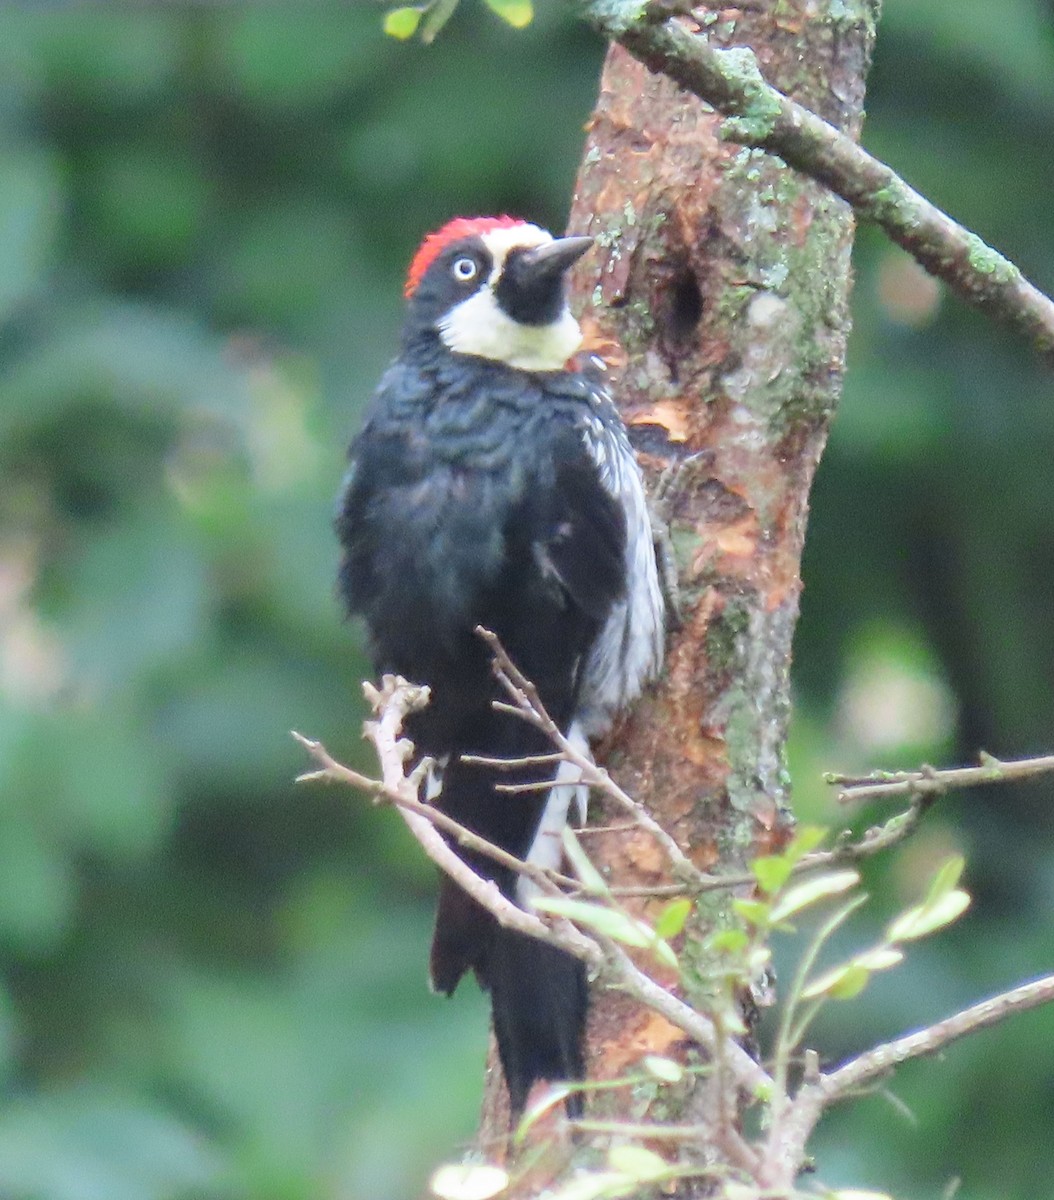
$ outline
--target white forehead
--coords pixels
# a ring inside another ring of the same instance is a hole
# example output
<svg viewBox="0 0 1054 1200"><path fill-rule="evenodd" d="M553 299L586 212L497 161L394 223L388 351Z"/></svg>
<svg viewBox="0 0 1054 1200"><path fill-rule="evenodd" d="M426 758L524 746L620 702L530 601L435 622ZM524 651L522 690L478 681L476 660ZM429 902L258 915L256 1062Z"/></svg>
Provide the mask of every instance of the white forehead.
<svg viewBox="0 0 1054 1200"><path fill-rule="evenodd" d="M494 229L482 234L481 239L492 258L494 267L489 280L493 283L499 276L509 251L515 248L533 248L553 241L552 234L537 226L529 223L522 223L511 227Z"/></svg>

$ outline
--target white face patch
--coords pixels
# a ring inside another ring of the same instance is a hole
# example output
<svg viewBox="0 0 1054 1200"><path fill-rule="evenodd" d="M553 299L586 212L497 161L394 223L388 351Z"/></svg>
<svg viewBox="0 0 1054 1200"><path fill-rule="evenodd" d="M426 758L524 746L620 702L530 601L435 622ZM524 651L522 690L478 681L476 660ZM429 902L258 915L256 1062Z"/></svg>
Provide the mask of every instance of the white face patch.
<svg viewBox="0 0 1054 1200"><path fill-rule="evenodd" d="M533 248L553 241L552 235L536 226L525 223L508 228L493 230L481 236L495 263L489 277L477 292L447 313L438 324L440 335L449 350L502 362L516 369L545 371L561 369L582 343L580 326L566 307L557 320L545 326L524 325L510 318L497 303L493 289L500 277L508 252L514 248Z"/></svg>
<svg viewBox="0 0 1054 1200"><path fill-rule="evenodd" d="M520 370L560 370L581 344L582 336L580 327L567 308L555 322L542 326L528 326L515 321L502 310L489 283L450 311L439 323L440 337L451 351L503 362Z"/></svg>

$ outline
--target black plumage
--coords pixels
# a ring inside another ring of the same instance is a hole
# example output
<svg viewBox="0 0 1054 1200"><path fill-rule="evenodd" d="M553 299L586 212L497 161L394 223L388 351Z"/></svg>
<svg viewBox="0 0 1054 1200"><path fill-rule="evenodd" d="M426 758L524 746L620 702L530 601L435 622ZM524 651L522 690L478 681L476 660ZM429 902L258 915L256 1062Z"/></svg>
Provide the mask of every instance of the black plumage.
<svg viewBox="0 0 1054 1200"><path fill-rule="evenodd" d="M596 379L576 370L532 370L450 349L441 322L452 307L484 291L496 257L484 242L472 237L445 248L427 266L412 298L401 352L382 379L354 444L335 526L343 549L338 583L349 611L364 617L375 667L430 686L431 704L411 719L408 731L418 750L441 764L440 809L520 858L530 854L549 795L544 789L512 795L495 792L496 772L459 761L462 754L519 758L551 750L543 735L518 718L492 709L499 692L477 625L494 630L563 730L569 730L583 702L591 655L613 613L627 610L627 508L603 471L595 446L607 438L611 452L629 453L618 416ZM580 963L557 949L503 929L452 881L442 880L431 960L432 985L449 994L470 968L492 995L495 1029L513 1111L520 1111L535 1079L581 1079L587 983ZM517 274L501 276L492 292L504 317L536 313L542 325L562 317L562 270L581 247L555 270L532 274L520 251L508 254ZM473 868L518 902L517 877L485 857L462 853ZM501 781L527 782L551 776L552 767L522 768ZM461 279L465 259L475 265L474 281Z"/></svg>

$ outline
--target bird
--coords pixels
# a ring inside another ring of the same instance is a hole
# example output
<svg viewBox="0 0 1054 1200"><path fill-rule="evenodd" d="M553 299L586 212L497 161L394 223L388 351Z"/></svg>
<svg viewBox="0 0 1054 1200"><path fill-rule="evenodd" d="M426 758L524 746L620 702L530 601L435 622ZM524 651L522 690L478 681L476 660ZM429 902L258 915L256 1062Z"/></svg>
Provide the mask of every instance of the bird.
<svg viewBox="0 0 1054 1200"><path fill-rule="evenodd" d="M502 216L453 219L424 238L410 265L405 286L406 311L398 353L384 372L350 448L334 526L340 546L338 589L348 614L363 619L374 667L430 688L430 703L406 722L417 754L431 758L425 798L445 814L521 860L553 869L562 863L561 834L573 811L584 822L586 788L572 764L524 764L506 771L461 760L469 756L520 759L553 751L545 733L493 705L502 695L479 626L494 632L570 743L584 754L659 672L664 648L664 602L641 470L607 386L602 361L581 351L582 331L568 304L566 273L594 244L591 237L559 237L523 219ZM585 1080L584 1042L588 995L585 965L560 948L504 927L451 878L441 877L430 963L432 990L450 995L469 970L490 995L495 1036L513 1118L523 1111L535 1082ZM527 909L536 885L515 870L455 845L456 853L514 904ZM570 1088L565 1104L572 1117L582 1113L581 1089ZM498 783L538 784L510 795Z"/></svg>

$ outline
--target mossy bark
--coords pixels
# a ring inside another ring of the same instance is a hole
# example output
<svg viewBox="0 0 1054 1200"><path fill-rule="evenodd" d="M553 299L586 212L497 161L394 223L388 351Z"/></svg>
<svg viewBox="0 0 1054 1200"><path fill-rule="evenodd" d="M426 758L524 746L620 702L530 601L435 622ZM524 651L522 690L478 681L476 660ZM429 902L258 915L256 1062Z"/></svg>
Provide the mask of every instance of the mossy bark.
<svg viewBox="0 0 1054 1200"><path fill-rule="evenodd" d="M682 621L669 639L667 668L660 686L644 699L604 752L614 774L676 837L701 869L734 871L785 841L791 824L785 756L791 654L809 490L841 388L848 328L853 218L847 205L773 156L722 139L722 122L711 109L615 47L608 54L577 185L568 231L595 235L598 249L583 262L574 285L589 344L613 364L613 389L670 530L679 578ZM872 7L863 0L780 0L757 9L692 10L713 45L752 47L767 81L855 136L862 122L864 83L874 31ZM590 1025L589 1078L612 1079L648 1052L685 1058L682 1033L615 993L596 991ZM605 1090L590 1105L595 1112L631 1120L699 1120L714 1103L705 1083L696 1088ZM648 886L669 882L661 851L643 831L590 835L588 849L616 883ZM705 1007L708 971L700 943L707 929L725 919L728 896L704 906L682 957L695 966L682 991ZM507 1127L497 1069L485 1105L482 1139L492 1147ZM534 1195L542 1177L535 1170L515 1195ZM641 901L641 911L653 917L663 902ZM603 812L598 820L624 824L624 816ZM566 1146L568 1160L594 1152Z"/></svg>

